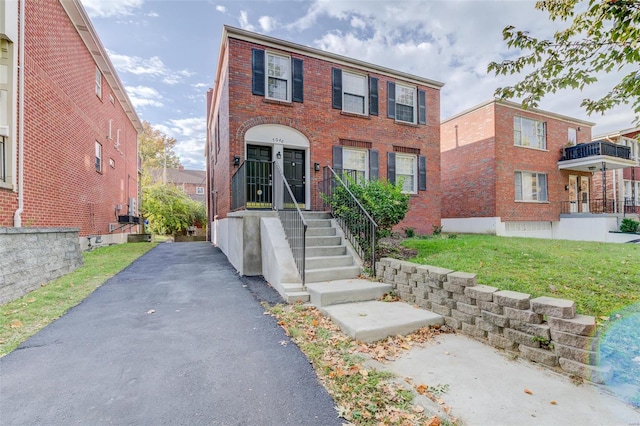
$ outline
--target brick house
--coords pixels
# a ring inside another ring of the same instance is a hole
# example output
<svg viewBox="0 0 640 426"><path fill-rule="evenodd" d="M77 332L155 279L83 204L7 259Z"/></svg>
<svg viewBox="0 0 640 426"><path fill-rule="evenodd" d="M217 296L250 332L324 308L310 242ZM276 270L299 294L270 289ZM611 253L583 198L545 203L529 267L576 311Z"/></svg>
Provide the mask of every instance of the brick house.
<svg viewBox="0 0 640 426"><path fill-rule="evenodd" d="M73 0L51 0L23 3L0 0L0 41L2 45L0 64L5 70L0 81L0 227L26 227L33 228L62 227L79 228L80 244L86 248L89 236L100 236L104 243L126 242L126 233L136 231L138 195L138 171L137 137L142 130L142 125L109 58L80 2ZM24 39L23 57L19 46Z"/></svg>
<svg viewBox="0 0 640 426"><path fill-rule="evenodd" d="M206 199L205 195L206 179L206 172L201 170L193 170L185 169L183 165L176 168L167 168L165 175L165 170L160 168L156 168L149 170L153 183L162 182L166 177L166 183L171 184L179 188L193 200L201 202L205 205Z"/></svg>
<svg viewBox="0 0 640 426"><path fill-rule="evenodd" d="M608 141L592 142L591 131L592 123L537 109L523 110L519 104L505 101L491 100L444 120L441 125L442 213L443 230L450 232L490 233L495 235L607 241L609 232L617 229L619 219L613 207L595 185L594 173L602 169L615 170L627 168L635 163L630 159L628 148L620 147Z"/></svg>
<svg viewBox="0 0 640 426"><path fill-rule="evenodd" d="M594 175L594 190L598 193L603 193L606 198L616 209L616 211L626 214L640 214L640 142L638 138L640 135L640 128L632 128L596 136L595 135L594 140L604 140L620 145L628 147L630 151L630 158L636 162L635 166L622 169L612 170L607 170L604 177L600 171ZM602 191L603 184L606 185L606 191Z"/></svg>
<svg viewBox="0 0 640 426"><path fill-rule="evenodd" d="M367 179L386 178L394 180L404 174L406 191L411 193L410 211L400 227L411 227L422 233L430 233L433 225L440 225L439 99L441 83L285 41L231 27L224 26L215 87L208 93L208 168L210 189L214 195L210 200L210 219L222 221L232 209L231 176L246 159L258 158L283 163L296 164L298 175L286 176L298 183L299 202L308 211L319 207L315 189L322 175L321 168L330 165L337 169L351 170ZM284 166L285 173L293 173L292 168Z"/></svg>

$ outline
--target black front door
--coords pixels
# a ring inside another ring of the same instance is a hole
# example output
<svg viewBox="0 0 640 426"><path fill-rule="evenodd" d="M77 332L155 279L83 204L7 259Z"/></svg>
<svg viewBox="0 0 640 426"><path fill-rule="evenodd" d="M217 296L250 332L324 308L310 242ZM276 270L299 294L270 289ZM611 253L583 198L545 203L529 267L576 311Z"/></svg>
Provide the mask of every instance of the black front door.
<svg viewBox="0 0 640 426"><path fill-rule="evenodd" d="M246 174L247 186L247 208L272 208L272 174L271 147L266 146L248 145L247 148Z"/></svg>
<svg viewBox="0 0 640 426"><path fill-rule="evenodd" d="M305 151L303 150L284 149L283 154L283 168L284 174L291 188L297 204L304 208L305 202ZM288 200L289 196L285 196L285 202L292 202Z"/></svg>

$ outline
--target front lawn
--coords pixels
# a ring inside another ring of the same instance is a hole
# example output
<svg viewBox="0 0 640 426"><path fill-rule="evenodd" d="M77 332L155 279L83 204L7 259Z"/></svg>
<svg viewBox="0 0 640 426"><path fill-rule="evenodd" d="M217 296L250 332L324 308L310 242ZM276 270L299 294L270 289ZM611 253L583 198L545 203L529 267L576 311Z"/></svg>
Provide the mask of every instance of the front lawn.
<svg viewBox="0 0 640 426"><path fill-rule="evenodd" d="M509 238L484 235L460 235L452 239L443 235L431 238L414 238L404 241L403 246L418 250L418 254L408 261L477 274L479 283L496 287L500 289L530 293L532 297L545 296L574 300L579 313L601 317L607 317L625 308L640 312L640 244L617 244L521 238Z"/></svg>

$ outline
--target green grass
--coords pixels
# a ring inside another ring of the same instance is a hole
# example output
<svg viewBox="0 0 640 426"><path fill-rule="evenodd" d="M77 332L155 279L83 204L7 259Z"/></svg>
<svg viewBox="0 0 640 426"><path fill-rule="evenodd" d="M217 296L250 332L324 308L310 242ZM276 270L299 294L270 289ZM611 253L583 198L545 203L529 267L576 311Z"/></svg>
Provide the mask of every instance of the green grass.
<svg viewBox="0 0 640 426"><path fill-rule="evenodd" d="M99 248L92 251L83 253L84 265L73 272L49 283L19 298L0 307L0 357L6 355L31 336L62 315L85 298L108 279L123 269L156 245L152 243L132 243Z"/></svg>
<svg viewBox="0 0 640 426"><path fill-rule="evenodd" d="M455 239L443 238L421 239L417 238L406 240L402 245L418 250L417 256L408 261L477 274L479 283L505 290L512 290L531 294L532 297L545 296L574 300L580 313L598 317L611 315L623 309L640 311L640 245L518 238L508 238L484 235L460 235Z"/></svg>

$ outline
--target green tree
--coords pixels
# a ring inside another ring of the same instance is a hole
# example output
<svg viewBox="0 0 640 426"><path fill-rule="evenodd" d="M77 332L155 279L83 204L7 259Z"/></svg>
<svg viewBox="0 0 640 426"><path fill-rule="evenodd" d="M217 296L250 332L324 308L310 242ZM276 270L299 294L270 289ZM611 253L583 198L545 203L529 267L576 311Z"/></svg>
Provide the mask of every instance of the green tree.
<svg viewBox="0 0 640 426"><path fill-rule="evenodd" d="M503 31L503 36L510 48L519 49L522 55L516 59L490 63L487 70L501 76L531 71L517 84L496 89L495 94L502 98L521 98L524 107L536 107L544 95L563 89L581 89L598 81L598 75L619 70L624 76L599 99L584 99L581 104L589 114L594 112L603 113L618 105L631 104L636 114L636 123L640 123L640 30L640 0L549 0L536 2L536 9L548 12L550 20L567 22L568 27L555 32L552 40L533 37L527 32L508 25Z"/></svg>
<svg viewBox="0 0 640 426"><path fill-rule="evenodd" d="M149 122L143 120L143 133L138 137L139 147L139 153L141 158L143 171L153 168L163 168L165 165L165 156L166 158L166 167L171 168L177 168L180 164L180 160L175 151L176 139L165 134L158 130L153 128Z"/></svg>
<svg viewBox="0 0 640 426"><path fill-rule="evenodd" d="M163 235L185 233L188 227L206 223L206 213L204 205L197 201L191 199L179 189L172 185L156 184L145 188L143 195L141 210L143 215L149 222L149 230L153 233Z"/></svg>

